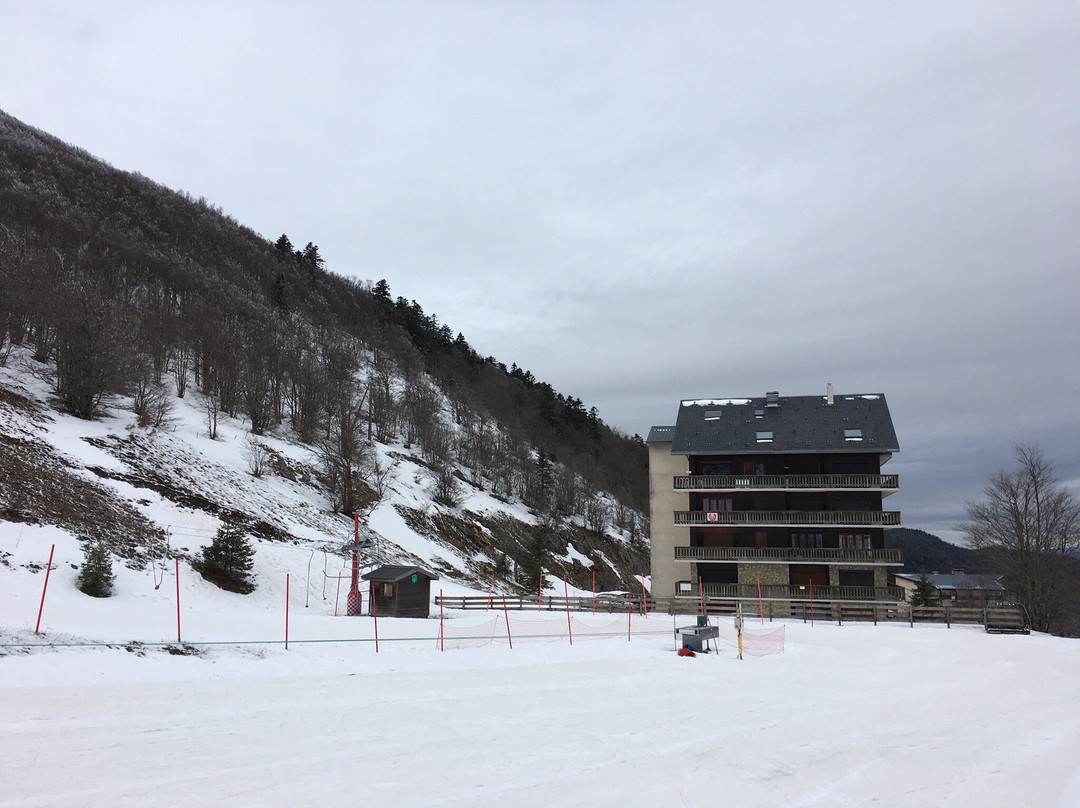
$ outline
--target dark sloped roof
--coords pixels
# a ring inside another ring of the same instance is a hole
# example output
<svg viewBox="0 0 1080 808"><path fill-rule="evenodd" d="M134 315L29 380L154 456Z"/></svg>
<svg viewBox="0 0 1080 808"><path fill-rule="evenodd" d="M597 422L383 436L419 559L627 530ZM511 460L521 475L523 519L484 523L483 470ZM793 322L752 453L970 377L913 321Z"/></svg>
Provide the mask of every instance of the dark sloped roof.
<svg viewBox="0 0 1080 808"><path fill-rule="evenodd" d="M742 454L778 454L832 452L865 453L871 452L888 453L900 451L884 394L834 395L834 404L828 405L825 396L784 396L732 399L691 400L681 402L676 426L672 438L672 454L684 455L737 453ZM760 440L758 433L771 433L771 441ZM766 406L771 400L778 406Z"/></svg>
<svg viewBox="0 0 1080 808"><path fill-rule="evenodd" d="M662 443L671 441L675 427L673 426L652 426L646 442L651 443L655 442Z"/></svg>
<svg viewBox="0 0 1080 808"><path fill-rule="evenodd" d="M418 566L407 566L385 565L362 575L363 580L371 580L381 582L397 582L409 577L415 573L434 581L437 577L425 571Z"/></svg>
<svg viewBox="0 0 1080 808"><path fill-rule="evenodd" d="M945 574L933 573L926 576L928 582L938 590L981 590L1004 591L1005 587L1001 584L998 576L982 574L955 573ZM903 578L910 581L918 582L922 575L910 574L897 574L896 578Z"/></svg>

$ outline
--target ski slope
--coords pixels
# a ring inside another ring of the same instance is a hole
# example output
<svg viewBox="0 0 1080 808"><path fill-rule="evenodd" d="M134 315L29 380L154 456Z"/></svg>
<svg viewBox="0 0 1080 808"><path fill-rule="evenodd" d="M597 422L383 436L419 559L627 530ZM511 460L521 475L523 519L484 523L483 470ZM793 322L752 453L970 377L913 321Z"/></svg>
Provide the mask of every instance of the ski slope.
<svg viewBox="0 0 1080 808"><path fill-rule="evenodd" d="M648 628L654 634L574 642L552 637L440 652L437 645L438 620L380 620L380 650L371 642L301 642L306 638L372 638L372 619L303 615L300 605L287 652L282 644L205 646L199 656L175 656L159 647L37 649L0 658L0 806L278 806L393 803L414 806L900 806L1080 806L1080 713L1074 693L1080 678L1080 642L1043 636L991 636L974 627L787 623L787 651L775 656L737 660L731 648L690 659L675 655L670 616L635 617L635 632ZM483 612L450 615L455 628L478 624L488 617ZM256 637L270 625L255 609L245 633ZM245 628L242 613L228 619L233 632ZM20 631L18 641L35 641L32 631Z"/></svg>

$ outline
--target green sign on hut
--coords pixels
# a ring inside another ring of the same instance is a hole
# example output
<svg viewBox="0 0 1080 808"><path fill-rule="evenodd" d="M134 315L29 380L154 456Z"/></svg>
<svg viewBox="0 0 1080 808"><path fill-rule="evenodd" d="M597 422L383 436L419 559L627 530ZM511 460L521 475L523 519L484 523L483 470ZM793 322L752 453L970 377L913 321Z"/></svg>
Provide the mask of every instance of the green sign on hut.
<svg viewBox="0 0 1080 808"><path fill-rule="evenodd" d="M370 582L369 601L369 614L373 602L378 616L387 617L428 617L430 602L430 583L437 578L417 566L405 566L385 565L363 575L363 579Z"/></svg>

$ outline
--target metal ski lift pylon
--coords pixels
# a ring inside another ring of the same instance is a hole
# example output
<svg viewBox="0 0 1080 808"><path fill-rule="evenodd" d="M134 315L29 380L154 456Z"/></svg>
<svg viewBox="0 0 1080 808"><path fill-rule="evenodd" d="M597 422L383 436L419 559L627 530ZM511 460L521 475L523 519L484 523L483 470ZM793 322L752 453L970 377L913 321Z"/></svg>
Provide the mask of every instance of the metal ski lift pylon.
<svg viewBox="0 0 1080 808"><path fill-rule="evenodd" d="M354 514L354 539L352 543L347 543L342 546L342 550L346 552L352 551L352 562L351 583L347 598L347 605L346 614L350 616L362 615L362 595L359 584L361 568L371 566L371 564L361 565L360 556L362 551L374 552L376 548L375 543L371 536L367 536L361 542L360 533L360 514Z"/></svg>

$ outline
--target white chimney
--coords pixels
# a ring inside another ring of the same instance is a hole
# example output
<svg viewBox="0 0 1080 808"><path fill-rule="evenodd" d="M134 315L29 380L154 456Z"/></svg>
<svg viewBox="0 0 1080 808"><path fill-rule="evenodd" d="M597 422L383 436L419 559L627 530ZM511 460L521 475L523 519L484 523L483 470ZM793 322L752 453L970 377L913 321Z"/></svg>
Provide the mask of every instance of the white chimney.
<svg viewBox="0 0 1080 808"><path fill-rule="evenodd" d="M830 381L828 384L827 382L826 402L828 406L832 406L834 403L833 385Z"/></svg>

